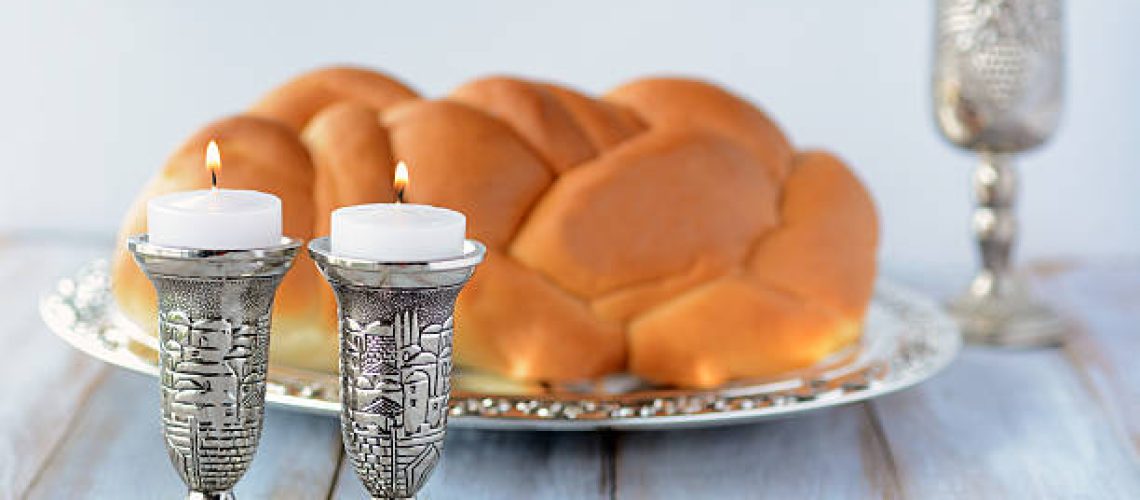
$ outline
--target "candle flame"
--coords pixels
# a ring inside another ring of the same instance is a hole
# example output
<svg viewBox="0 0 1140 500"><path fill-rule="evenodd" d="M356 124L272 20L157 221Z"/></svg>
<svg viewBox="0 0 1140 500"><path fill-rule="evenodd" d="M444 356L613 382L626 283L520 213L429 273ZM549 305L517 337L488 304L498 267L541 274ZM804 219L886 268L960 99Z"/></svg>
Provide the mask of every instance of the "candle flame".
<svg viewBox="0 0 1140 500"><path fill-rule="evenodd" d="M396 197L396 203L404 203L404 194L409 182L409 175L407 166L402 160L396 165L393 185Z"/></svg>
<svg viewBox="0 0 1140 500"><path fill-rule="evenodd" d="M206 149L206 154L205 167L210 172L211 178L211 185L213 189L217 189L217 174L221 167L221 157L219 148L215 140L210 140Z"/></svg>

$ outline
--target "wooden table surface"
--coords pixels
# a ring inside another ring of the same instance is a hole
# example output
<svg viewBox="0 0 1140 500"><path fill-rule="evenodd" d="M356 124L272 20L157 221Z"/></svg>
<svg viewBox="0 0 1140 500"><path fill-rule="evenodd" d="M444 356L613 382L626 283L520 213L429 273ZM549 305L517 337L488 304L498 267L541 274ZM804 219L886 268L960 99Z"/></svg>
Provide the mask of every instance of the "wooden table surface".
<svg viewBox="0 0 1140 500"><path fill-rule="evenodd" d="M969 498L1140 498L1140 260L1039 268L1035 287L1076 321L1071 340L1064 349L1015 351L967 348L950 368L926 384L877 400L766 423L690 431L566 433L450 430L442 462L420 498ZM155 380L105 365L73 350L49 333L37 315L37 296L90 259L108 254L106 245L65 237L0 237L0 346L0 499L180 498L185 490L167 459L160 436ZM345 463L335 419L269 409L262 444L249 472L236 489L239 498L366 498L349 465ZM954 280L924 272L899 280L940 297L953 290Z"/></svg>

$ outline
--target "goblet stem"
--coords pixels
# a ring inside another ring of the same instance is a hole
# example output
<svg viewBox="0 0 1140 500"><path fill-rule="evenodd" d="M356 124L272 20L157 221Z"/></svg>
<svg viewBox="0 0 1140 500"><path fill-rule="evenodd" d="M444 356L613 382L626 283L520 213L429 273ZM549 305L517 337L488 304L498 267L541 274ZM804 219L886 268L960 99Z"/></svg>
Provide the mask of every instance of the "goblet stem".
<svg viewBox="0 0 1140 500"><path fill-rule="evenodd" d="M971 284L971 293L980 296L999 296L1012 291L1011 258L1017 232L1017 221L1014 208L1017 185L1016 173L1010 164L1008 155L983 152L981 162L975 171L973 178L976 205L972 219L972 228L978 245L983 267Z"/></svg>
<svg viewBox="0 0 1140 500"><path fill-rule="evenodd" d="M1017 185L1016 175L1008 154L981 152L982 160L973 177L976 205L972 219L972 227L978 246L981 259L981 268L965 293L950 304L950 310L956 316L968 341L984 344L1023 347L1057 345L1063 340L1064 322L1052 309L1033 298L1024 284L1013 271L1012 255L1017 233L1017 219L1015 213Z"/></svg>

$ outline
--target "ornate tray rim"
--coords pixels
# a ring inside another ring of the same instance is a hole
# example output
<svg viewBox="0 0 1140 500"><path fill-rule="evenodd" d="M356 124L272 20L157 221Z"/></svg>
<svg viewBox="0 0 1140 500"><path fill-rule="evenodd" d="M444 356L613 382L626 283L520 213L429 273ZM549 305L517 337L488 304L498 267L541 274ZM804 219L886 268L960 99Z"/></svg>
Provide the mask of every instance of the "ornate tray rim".
<svg viewBox="0 0 1140 500"><path fill-rule="evenodd" d="M631 392L590 393L559 391L548 394L513 394L454 389L449 411L449 422L452 427L511 430L534 430L667 429L735 424L788 416L817 409L859 402L904 389L926 380L949 365L962 347L957 325L931 299L882 278L877 283L868 322L874 314L878 322L894 322L895 332L886 327L866 329L859 346L831 357L813 367L766 380L739 382L708 390L664 389L636 389ZM71 277L61 278L56 287L40 298L40 314L51 331L77 350L110 364L155 377L158 368L150 358L157 348L154 340L121 315L110 296L105 261L95 260ZM271 404L297 411L329 415L339 415L336 375L273 365L266 398ZM610 383L629 383L618 376Z"/></svg>

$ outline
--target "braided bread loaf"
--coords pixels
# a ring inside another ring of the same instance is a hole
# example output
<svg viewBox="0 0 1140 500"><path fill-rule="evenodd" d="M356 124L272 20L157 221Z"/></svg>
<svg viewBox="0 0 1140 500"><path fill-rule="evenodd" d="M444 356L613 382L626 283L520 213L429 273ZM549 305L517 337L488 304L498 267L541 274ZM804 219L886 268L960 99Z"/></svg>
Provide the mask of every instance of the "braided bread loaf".
<svg viewBox="0 0 1140 500"><path fill-rule="evenodd" d="M442 100L427 100L388 77L362 69L334 68L308 73L271 92L245 114L210 124L185 143L143 192L123 223L123 236L145 231L145 200L162 193L206 187L201 154L208 139L218 139L225 160L220 179L224 186L276 193L284 201L286 235L305 238L327 234L330 210L351 204L392 201L392 164L404 159L412 169L407 201L451 207L468 215L471 236L488 244L488 257L456 304L458 363L532 380L570 380L626 370L665 385L710 386L736 377L761 376L808 365L857 338L875 275L877 223L872 201L862 185L838 159L824 152L796 152L775 124L752 105L710 84L680 79L646 79L627 84L596 100L560 86L506 78L487 78L464 85ZM335 302L308 257L301 257L280 288L272 348L274 362L335 371ZM113 265L114 292L124 312L145 326L154 324L154 293L123 248L117 249Z"/></svg>

